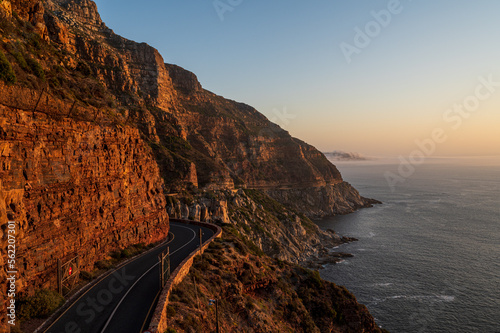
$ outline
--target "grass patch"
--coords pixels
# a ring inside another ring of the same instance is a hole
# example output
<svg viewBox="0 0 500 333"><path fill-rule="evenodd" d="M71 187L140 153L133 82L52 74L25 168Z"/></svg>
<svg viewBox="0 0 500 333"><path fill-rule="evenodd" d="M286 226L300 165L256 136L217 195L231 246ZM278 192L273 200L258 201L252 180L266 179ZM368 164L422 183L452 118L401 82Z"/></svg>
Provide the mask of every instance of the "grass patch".
<svg viewBox="0 0 500 333"><path fill-rule="evenodd" d="M112 263L110 261L106 260L99 260L94 264L96 268L100 270L103 269L110 269L108 268L112 267Z"/></svg>
<svg viewBox="0 0 500 333"><path fill-rule="evenodd" d="M34 296L25 297L19 300L19 311L18 309L19 317L23 320L28 320L32 318L45 318L52 314L52 313L64 303L64 299L61 295L54 291L46 289L42 289L36 291Z"/></svg>
<svg viewBox="0 0 500 333"><path fill-rule="evenodd" d="M7 83L8 84L15 84L17 80L16 76L12 67L10 63L3 52L0 49L0 79Z"/></svg>
<svg viewBox="0 0 500 333"><path fill-rule="evenodd" d="M25 71L31 70L30 69L22 53L18 51L16 52L14 52L13 55L20 67Z"/></svg>
<svg viewBox="0 0 500 333"><path fill-rule="evenodd" d="M45 81L45 72L43 68L37 60L33 58L29 58L28 56L28 59L26 61L32 72L35 76L39 78L43 81Z"/></svg>

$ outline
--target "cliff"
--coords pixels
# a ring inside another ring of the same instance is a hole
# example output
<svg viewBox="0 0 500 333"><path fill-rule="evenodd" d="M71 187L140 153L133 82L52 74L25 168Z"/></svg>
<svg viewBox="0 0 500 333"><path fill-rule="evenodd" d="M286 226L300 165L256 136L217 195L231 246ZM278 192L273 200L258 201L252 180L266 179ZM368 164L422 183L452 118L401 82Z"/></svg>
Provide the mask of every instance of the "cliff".
<svg viewBox="0 0 500 333"><path fill-rule="evenodd" d="M267 254L284 260L299 262L328 252L327 247L345 242L336 234L321 232L308 218L348 213L376 202L363 197L342 178L338 170L315 148L291 136L250 106L226 99L204 89L194 74L175 65L166 64L157 50L147 44L133 42L117 35L102 22L95 4L89 0L0 0L0 224L2 228L2 252L7 246L7 220L15 220L17 228L18 291L27 294L44 287L55 289L55 270L57 259L65 260L79 254L80 269L91 271L97 261L107 258L110 252L138 243L154 243L168 234L168 214L174 217L184 216L209 221L232 222L239 231ZM6 275L2 271L1 280L4 289ZM3 252L0 264L5 265L5 256Z"/></svg>
<svg viewBox="0 0 500 333"><path fill-rule="evenodd" d="M42 288L57 289L57 259L64 261L78 256L80 270L91 272L94 268L94 263L107 257L111 251L124 248L130 245L160 241L167 236L169 219L165 207L161 178L150 147L142 141L138 129L75 120L70 117L53 118L54 107L61 106L57 101L49 99L39 104L39 112L35 113L18 108L8 107L1 104L11 97L20 105L20 100L32 105L38 97L27 90L6 87L0 83L1 100L0 107L0 225L6 226L8 220L16 222L16 249L17 291L27 294ZM2 226L1 248L7 248L7 229ZM0 265L6 267L6 256L2 255ZM2 269L1 279L5 284L6 272ZM2 310L6 307L2 298ZM66 105L68 111L72 105Z"/></svg>

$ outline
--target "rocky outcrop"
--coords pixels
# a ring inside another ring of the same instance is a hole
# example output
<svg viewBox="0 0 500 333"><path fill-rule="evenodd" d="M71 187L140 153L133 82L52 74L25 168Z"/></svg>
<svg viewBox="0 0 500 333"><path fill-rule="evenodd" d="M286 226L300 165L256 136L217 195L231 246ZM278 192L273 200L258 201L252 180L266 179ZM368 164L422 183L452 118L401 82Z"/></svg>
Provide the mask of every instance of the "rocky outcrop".
<svg viewBox="0 0 500 333"><path fill-rule="evenodd" d="M1 1L0 4L0 19L10 19L12 15L12 7L10 2L6 1Z"/></svg>
<svg viewBox="0 0 500 333"><path fill-rule="evenodd" d="M201 197L193 203L189 205L178 200L170 198L170 204L166 207L170 218L178 219L191 220L205 222L215 222L230 223L231 221L228 214L228 205L226 199L212 199L205 197Z"/></svg>
<svg viewBox="0 0 500 333"><path fill-rule="evenodd" d="M265 190L266 193L282 203L298 211L303 212L307 215L313 218L348 214L361 208L370 207L374 204L379 204L382 202L372 199L363 198L356 189L346 182L341 182L336 184L317 187L282 189L278 188Z"/></svg>
<svg viewBox="0 0 500 333"><path fill-rule="evenodd" d="M165 64L166 68L168 71L169 75L172 80L174 84L176 89L187 95L202 91L202 87L194 73L187 71L181 67L173 64Z"/></svg>
<svg viewBox="0 0 500 333"><path fill-rule="evenodd" d="M44 5L38 0L5 0L2 2L10 2L13 11L22 19L29 22L33 25L35 29L43 38L47 39L47 30L44 19L45 9Z"/></svg>

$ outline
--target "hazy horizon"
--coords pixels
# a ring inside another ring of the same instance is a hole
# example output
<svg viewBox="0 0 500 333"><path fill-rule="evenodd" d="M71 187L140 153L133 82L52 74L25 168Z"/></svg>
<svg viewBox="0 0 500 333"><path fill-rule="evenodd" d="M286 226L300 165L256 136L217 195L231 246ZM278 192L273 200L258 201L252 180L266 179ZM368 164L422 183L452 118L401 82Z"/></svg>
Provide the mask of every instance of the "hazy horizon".
<svg viewBox="0 0 500 333"><path fill-rule="evenodd" d="M409 156L423 142L435 141L435 146L425 155L466 156L499 154L500 138L496 128L500 122L500 114L497 109L500 104L500 48L493 40L500 28L498 17L500 2L489 0L476 2L443 0L439 2L402 0L345 2L320 0L313 5L300 1L198 1L190 2L156 1L140 6L129 0L96 0L99 10L105 23L117 33L129 39L146 42L159 50L166 62L180 65L196 74L204 88L225 97L249 104L295 136L315 146L322 151L340 150L378 156ZM436 128L440 135L433 137Z"/></svg>

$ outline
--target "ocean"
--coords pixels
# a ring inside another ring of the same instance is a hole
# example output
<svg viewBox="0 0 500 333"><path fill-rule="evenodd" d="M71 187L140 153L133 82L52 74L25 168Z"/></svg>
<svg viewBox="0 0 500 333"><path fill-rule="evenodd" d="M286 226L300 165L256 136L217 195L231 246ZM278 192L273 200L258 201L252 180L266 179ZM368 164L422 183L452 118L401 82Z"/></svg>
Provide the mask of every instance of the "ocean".
<svg viewBox="0 0 500 333"><path fill-rule="evenodd" d="M393 333L462 332L500 333L500 158L482 159L477 158L457 159L435 158L415 167L415 173L392 189L384 176L388 171L397 174L398 164L394 161L377 160L373 161L347 162L332 161L340 170L344 179L352 184L363 196L381 200L383 204L348 215L333 217L317 222L322 229L332 228L339 234L358 238L359 241L344 245L336 250L355 254L338 264L325 266L320 272L322 278L347 287L355 295L359 302L366 305L379 325Z"/></svg>

